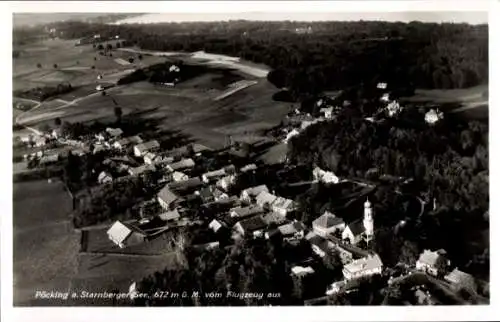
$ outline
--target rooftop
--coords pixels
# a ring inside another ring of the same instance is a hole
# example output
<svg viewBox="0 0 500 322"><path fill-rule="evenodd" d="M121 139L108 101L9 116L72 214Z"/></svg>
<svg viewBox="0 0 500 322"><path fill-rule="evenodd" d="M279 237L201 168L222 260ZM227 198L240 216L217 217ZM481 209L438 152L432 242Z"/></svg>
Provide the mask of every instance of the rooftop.
<svg viewBox="0 0 500 322"><path fill-rule="evenodd" d="M344 224L344 220L343 219L336 216L330 212L325 210L324 214L319 217L313 221L313 226L316 226L324 228L329 228L334 227L338 225Z"/></svg>
<svg viewBox="0 0 500 322"><path fill-rule="evenodd" d="M382 262L380 258L377 254L373 255L370 255L366 257L356 260L344 266L344 270L348 271L348 272L352 273L379 268L383 266Z"/></svg>

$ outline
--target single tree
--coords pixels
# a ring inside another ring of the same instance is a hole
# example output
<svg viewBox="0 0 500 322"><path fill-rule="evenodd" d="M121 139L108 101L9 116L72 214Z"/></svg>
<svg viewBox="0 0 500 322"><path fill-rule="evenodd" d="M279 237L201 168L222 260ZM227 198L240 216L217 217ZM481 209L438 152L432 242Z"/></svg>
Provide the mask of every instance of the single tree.
<svg viewBox="0 0 500 322"><path fill-rule="evenodd" d="M53 65L54 69L57 69L59 67L57 66L59 65L55 64Z"/></svg>
<svg viewBox="0 0 500 322"><path fill-rule="evenodd" d="M132 57L128 59L129 63L131 63L131 65L134 61L134 57L133 59Z"/></svg>
<svg viewBox="0 0 500 322"><path fill-rule="evenodd" d="M60 126L62 123L61 119L58 117L56 118L55 118L54 122L56 126Z"/></svg>
<svg viewBox="0 0 500 322"><path fill-rule="evenodd" d="M139 61L140 59L141 61L143 57L140 53L138 56Z"/></svg>
<svg viewBox="0 0 500 322"><path fill-rule="evenodd" d="M39 63L37 63L37 68L42 68L42 65Z"/></svg>
<svg viewBox="0 0 500 322"><path fill-rule="evenodd" d="M104 48L105 47L101 44L99 44L97 48L99 50L103 50Z"/></svg>
<svg viewBox="0 0 500 322"><path fill-rule="evenodd" d="M112 48L113 48L111 44L107 44L106 49L108 50L112 50Z"/></svg>
<svg viewBox="0 0 500 322"><path fill-rule="evenodd" d="M97 59L97 57L94 57L94 61L98 60Z"/></svg>
<svg viewBox="0 0 500 322"><path fill-rule="evenodd" d="M93 65L92 64L91 69L95 69L95 66Z"/></svg>
<svg viewBox="0 0 500 322"><path fill-rule="evenodd" d="M117 123L121 123L122 111L121 107L115 107L114 109L114 113L117 119Z"/></svg>

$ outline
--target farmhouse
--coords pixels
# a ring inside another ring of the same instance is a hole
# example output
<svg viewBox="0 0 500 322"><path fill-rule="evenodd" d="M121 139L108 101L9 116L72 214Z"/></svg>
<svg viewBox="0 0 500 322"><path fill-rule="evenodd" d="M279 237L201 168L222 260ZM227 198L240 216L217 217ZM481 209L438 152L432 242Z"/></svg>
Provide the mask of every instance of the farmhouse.
<svg viewBox="0 0 500 322"><path fill-rule="evenodd" d="M263 191L259 193L255 199L256 199L256 204L257 204L262 207L266 207L270 208L273 203L277 198L276 196L266 191Z"/></svg>
<svg viewBox="0 0 500 322"><path fill-rule="evenodd" d="M238 222L234 226L235 231L243 236L247 235L251 235L255 237L259 237L262 236L263 232L262 230L266 227L266 224L260 216L255 216L257 217L252 217Z"/></svg>
<svg viewBox="0 0 500 322"><path fill-rule="evenodd" d="M356 279L357 278L369 276L377 274L381 274L383 265L381 259L376 253L375 255L370 255L364 258L359 259L354 261L349 264L345 265L343 270L343 274L346 280Z"/></svg>
<svg viewBox="0 0 500 322"><path fill-rule="evenodd" d="M173 192L169 189L168 185L161 189L157 196L158 201L163 209L168 210L170 210L176 208L180 202L184 201L183 200L180 196Z"/></svg>
<svg viewBox="0 0 500 322"><path fill-rule="evenodd" d="M231 217L244 218L264 213L264 211L262 207L254 205L250 205L252 206L242 207L238 207L231 209L229 213Z"/></svg>
<svg viewBox="0 0 500 322"><path fill-rule="evenodd" d="M440 249L441 250L435 251L425 250L420 256L416 263L416 269L425 272L434 276L442 275L450 264L449 260L445 257L446 253L444 250Z"/></svg>
<svg viewBox="0 0 500 322"><path fill-rule="evenodd" d="M160 147L160 145L157 140L153 140L147 142L138 144L134 146L134 155L137 157L141 157L147 153L148 152L153 152L157 151Z"/></svg>
<svg viewBox="0 0 500 322"><path fill-rule="evenodd" d="M346 226L344 220L341 218L337 217L329 211L325 211L323 214L312 222L313 231L317 234L321 236L325 237L338 231L344 230Z"/></svg>
<svg viewBox="0 0 500 322"><path fill-rule="evenodd" d="M195 162L190 158L186 159L184 159L174 163L167 165L167 169L172 172L175 171L183 170L187 169L192 168L195 166Z"/></svg>
<svg viewBox="0 0 500 322"><path fill-rule="evenodd" d="M269 191L266 185L260 185L254 187L248 188L242 191L240 199L245 202L251 203L260 193L264 191L267 192Z"/></svg>
<svg viewBox="0 0 500 322"><path fill-rule="evenodd" d="M152 165L145 164L137 167L131 168L128 169L129 174L132 176L139 176L144 174L148 171L154 171L155 169L156 168Z"/></svg>
<svg viewBox="0 0 500 322"><path fill-rule="evenodd" d="M126 246L130 246L144 242L147 236L145 232L136 227L132 225L123 223L119 221L116 221L107 232L108 237L110 240L121 248L125 248Z"/></svg>

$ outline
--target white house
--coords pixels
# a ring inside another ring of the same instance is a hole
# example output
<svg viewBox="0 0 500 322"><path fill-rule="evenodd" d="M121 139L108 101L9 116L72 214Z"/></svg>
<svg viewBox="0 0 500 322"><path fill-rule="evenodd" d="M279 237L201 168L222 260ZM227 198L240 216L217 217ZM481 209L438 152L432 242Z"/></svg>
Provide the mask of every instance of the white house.
<svg viewBox="0 0 500 322"><path fill-rule="evenodd" d="M294 202L293 200L281 197L277 197L271 204L271 209L275 212L281 214L282 216L286 216L289 213L294 211L296 207Z"/></svg>
<svg viewBox="0 0 500 322"><path fill-rule="evenodd" d="M343 270L343 274L346 280L356 279L357 278L369 276L382 273L383 264L378 254L370 255L366 257L356 260L344 266Z"/></svg>
<svg viewBox="0 0 500 322"><path fill-rule="evenodd" d="M339 217L337 217L333 214L326 210L323 214L312 222L313 231L317 234L321 236L325 237L331 234L333 234L337 231L341 231L345 229L346 225L343 219Z"/></svg>
<svg viewBox="0 0 500 322"><path fill-rule="evenodd" d="M261 192L266 191L264 192L269 192L269 191L266 185L260 185L258 186L257 186L245 189L241 192L240 200L249 203L253 202L253 198L254 200Z"/></svg>
<svg viewBox="0 0 500 322"><path fill-rule="evenodd" d="M107 172L103 171L99 174L98 178L98 182L99 184L103 184L108 183L113 181L113 179L111 175Z"/></svg>
<svg viewBox="0 0 500 322"><path fill-rule="evenodd" d="M337 184L340 180L333 172L329 171L322 170L321 168L317 167L316 166L313 170L313 176L314 180L326 183Z"/></svg>
<svg viewBox="0 0 500 322"><path fill-rule="evenodd" d="M240 172L244 173L250 171L257 170L257 167L254 163L246 165L240 169Z"/></svg>
<svg viewBox="0 0 500 322"><path fill-rule="evenodd" d="M172 179L174 182L178 182L188 180L189 178L189 176L181 172L177 171L176 171L172 173Z"/></svg>
<svg viewBox="0 0 500 322"><path fill-rule="evenodd" d="M381 82L377 84L377 88L380 89L386 89L387 87L387 83Z"/></svg>
<svg viewBox="0 0 500 322"><path fill-rule="evenodd" d="M331 119L333 116L334 107L333 106L329 106L329 107L320 109L320 113L327 119Z"/></svg>
<svg viewBox="0 0 500 322"><path fill-rule="evenodd" d="M212 181L212 180L216 180L221 178L225 176L226 174L226 173L225 169L218 169L220 170L211 171L203 174L202 177L203 182L208 183Z"/></svg>
<svg viewBox="0 0 500 322"><path fill-rule="evenodd" d="M161 189L157 196L157 199L161 207L166 210L170 210L175 208L178 204L180 202L183 200L182 198L172 191L170 189L167 185L165 187Z"/></svg>
<svg viewBox="0 0 500 322"><path fill-rule="evenodd" d="M216 186L225 191L229 191L228 190L231 186L235 184L236 180L236 176L234 175L228 175L222 178L217 181Z"/></svg>
<svg viewBox="0 0 500 322"><path fill-rule="evenodd" d="M294 266L293 268L292 266L291 273L294 275L298 277L302 277L310 274L314 274L314 272L315 272L313 268L309 266L305 267L301 266Z"/></svg>
<svg viewBox="0 0 500 322"><path fill-rule="evenodd" d="M158 141L154 140L143 143L137 144L134 148L134 155L137 157L141 157L147 153L148 152L153 152L157 151L160 147L160 145Z"/></svg>
<svg viewBox="0 0 500 322"><path fill-rule="evenodd" d="M389 116L392 117L396 115L402 111L403 109L399 104L397 101L392 101L386 106L386 110Z"/></svg>
<svg viewBox="0 0 500 322"><path fill-rule="evenodd" d="M438 110L431 109L431 110L426 113L425 116L425 121L429 124L434 124L444 117L443 113Z"/></svg>
<svg viewBox="0 0 500 322"><path fill-rule="evenodd" d="M390 98L389 93L384 93L380 99L383 103L384 102L388 103L390 100Z"/></svg>
<svg viewBox="0 0 500 322"><path fill-rule="evenodd" d="M342 233L342 238L343 240L347 240L353 245L354 245L361 241L363 236L364 231L364 227L361 219L348 224Z"/></svg>
<svg viewBox="0 0 500 322"><path fill-rule="evenodd" d="M216 232L221 228L223 227L223 224L216 219L214 219L209 223L208 227L214 231L215 232Z"/></svg>
<svg viewBox="0 0 500 322"><path fill-rule="evenodd" d="M187 169L192 168L195 166L195 162L190 158L186 159L183 159L177 162L167 165L167 169L172 172L180 170L184 170Z"/></svg>
<svg viewBox="0 0 500 322"><path fill-rule="evenodd" d="M110 240L121 248L144 242L147 236L145 232L134 226L120 222L121 221L116 221L110 228L107 232L108 237Z"/></svg>
<svg viewBox="0 0 500 322"><path fill-rule="evenodd" d="M444 250L440 249L441 250L435 251L425 250L420 256L416 263L416 269L425 272L434 276L437 276L445 272L445 271L450 264L450 261L445 257L446 253Z"/></svg>

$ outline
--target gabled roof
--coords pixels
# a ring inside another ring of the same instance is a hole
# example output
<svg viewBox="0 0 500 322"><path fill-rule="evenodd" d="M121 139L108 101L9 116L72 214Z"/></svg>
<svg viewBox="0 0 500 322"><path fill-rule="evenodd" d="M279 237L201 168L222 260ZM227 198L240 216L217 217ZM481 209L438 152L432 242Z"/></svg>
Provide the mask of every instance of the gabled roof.
<svg viewBox="0 0 500 322"><path fill-rule="evenodd" d="M216 233L222 226L222 225L217 219L213 219L209 224L209 228L213 229Z"/></svg>
<svg viewBox="0 0 500 322"><path fill-rule="evenodd" d="M285 223L287 220L281 214L273 212L271 212L262 216L262 218L267 225L269 225L272 223L274 223L278 225Z"/></svg>
<svg viewBox="0 0 500 322"><path fill-rule="evenodd" d="M175 181L186 180L189 178L186 174L183 173L178 171L175 171L172 173L172 177Z"/></svg>
<svg viewBox="0 0 500 322"><path fill-rule="evenodd" d="M262 192L264 191L267 192L269 191L266 185L258 185L260 186L251 187L243 190L242 193L245 192L250 196L256 197L258 195Z"/></svg>
<svg viewBox="0 0 500 322"><path fill-rule="evenodd" d="M242 172L248 172L246 171L256 170L257 168L257 167L254 163L246 165L239 170Z"/></svg>
<svg viewBox="0 0 500 322"><path fill-rule="evenodd" d="M267 203L270 205L275 201L277 197L274 195L273 195L266 191L261 191L256 197L256 203L262 206Z"/></svg>
<svg viewBox="0 0 500 322"><path fill-rule="evenodd" d="M252 205L251 206L245 207L237 207L230 210L231 215L235 214L235 217L242 218L248 217L254 215L260 214L264 212L264 211L261 206Z"/></svg>
<svg viewBox="0 0 500 322"><path fill-rule="evenodd" d="M435 251L425 250L424 251L420 256L418 260L418 261L422 263L430 266L434 266L439 265L439 261L444 259L441 255L439 251Z"/></svg>
<svg viewBox="0 0 500 322"><path fill-rule="evenodd" d="M152 165L148 164L145 164L138 167L132 168L129 169L130 174L133 175L138 175L143 173L147 171L154 171L155 169L156 168Z"/></svg>
<svg viewBox="0 0 500 322"><path fill-rule="evenodd" d="M169 183L168 186L171 190L182 190L193 189L203 185L203 183L199 177L194 177L183 181Z"/></svg>
<svg viewBox="0 0 500 322"><path fill-rule="evenodd" d="M453 271L444 277L449 282L465 286L469 286L474 285L475 281L474 277L471 275L455 268Z"/></svg>
<svg viewBox="0 0 500 322"><path fill-rule="evenodd" d="M344 270L345 270L351 273L357 273L355 272L365 271L381 267L383 266L382 262L378 254L368 256L354 261L344 266Z"/></svg>
<svg viewBox="0 0 500 322"><path fill-rule="evenodd" d="M313 221L313 226L316 226L324 228L329 228L337 226L343 224L345 224L342 218L337 217L333 214L325 210L324 214L319 217Z"/></svg>
<svg viewBox="0 0 500 322"><path fill-rule="evenodd" d="M162 213L159 215L160 219L164 220L165 221L171 220L175 220L181 217L177 209L172 210L174 211L169 211Z"/></svg>
<svg viewBox="0 0 500 322"><path fill-rule="evenodd" d="M274 207L282 209L289 209L293 208L294 204L293 200L281 197L277 197L273 203L272 202L272 207Z"/></svg>
<svg viewBox="0 0 500 322"><path fill-rule="evenodd" d="M177 200L182 199L181 197L176 194L172 191L170 189L167 184L167 186L163 187L158 194L158 198L162 199L161 200L167 204L169 204Z"/></svg>
<svg viewBox="0 0 500 322"><path fill-rule="evenodd" d="M217 198L222 197L224 195L228 196L227 195L226 193L219 189L216 188L212 190L214 191L212 192L214 197Z"/></svg>
<svg viewBox="0 0 500 322"><path fill-rule="evenodd" d="M283 236L292 235L300 231L303 231L306 227L300 222L294 222L286 224L280 226L277 228Z"/></svg>
<svg viewBox="0 0 500 322"><path fill-rule="evenodd" d="M356 236L361 235L364 231L365 229L363 223L361 219L359 219L347 225L346 229L349 228L349 229L355 237Z"/></svg>
<svg viewBox="0 0 500 322"><path fill-rule="evenodd" d="M159 142L155 140L153 140L143 143L141 143L135 146L135 148L139 150L142 153L150 150L153 149L159 148L160 146Z"/></svg>
<svg viewBox="0 0 500 322"><path fill-rule="evenodd" d="M188 168L194 167L195 166L195 162L190 158L186 158L188 159L183 159L179 161L168 165L168 167L173 171Z"/></svg>
<svg viewBox="0 0 500 322"><path fill-rule="evenodd" d="M98 181L100 181L104 179L106 177L112 178L110 174L108 172L104 171L103 171L99 174L98 179Z"/></svg>
<svg viewBox="0 0 500 322"><path fill-rule="evenodd" d="M138 228L132 225L123 223L120 221L116 221L110 228L107 232L108 235L112 237L113 241L117 242L118 243L123 243L133 231L140 234L144 236L147 234Z"/></svg>
<svg viewBox="0 0 500 322"><path fill-rule="evenodd" d="M213 171L210 171L203 174L206 178L221 177L226 175L226 172L224 168Z"/></svg>
<svg viewBox="0 0 500 322"><path fill-rule="evenodd" d="M237 224L240 224L244 231L250 232L253 231L261 229L267 226L266 225L266 224L260 216L255 216L257 217L252 217L241 221Z"/></svg>

